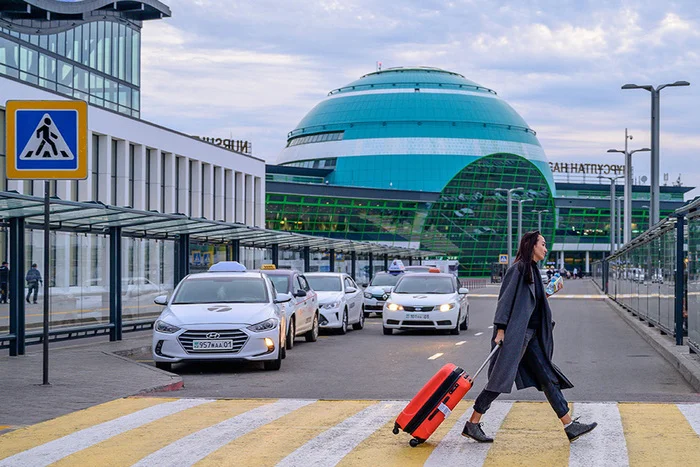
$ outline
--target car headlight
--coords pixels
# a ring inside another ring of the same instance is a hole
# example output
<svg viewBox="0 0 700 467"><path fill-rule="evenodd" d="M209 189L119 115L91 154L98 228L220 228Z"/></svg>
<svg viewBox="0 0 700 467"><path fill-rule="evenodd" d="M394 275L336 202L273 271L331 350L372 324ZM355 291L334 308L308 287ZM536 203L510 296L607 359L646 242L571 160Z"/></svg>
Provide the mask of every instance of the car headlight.
<svg viewBox="0 0 700 467"><path fill-rule="evenodd" d="M340 304L339 300L335 302L332 302L324 304L321 307L325 309L332 309L338 307Z"/></svg>
<svg viewBox="0 0 700 467"><path fill-rule="evenodd" d="M369 293L365 292L364 295L365 298L370 299L373 297L371 293Z"/></svg>
<svg viewBox="0 0 700 467"><path fill-rule="evenodd" d="M271 330L276 328L279 322L276 318L269 318L269 319L247 327L250 331L257 332L263 332Z"/></svg>
<svg viewBox="0 0 700 467"><path fill-rule="evenodd" d="M159 332L171 334L176 332L182 329L178 327L161 320L157 320L155 323L154 329Z"/></svg>
<svg viewBox="0 0 700 467"><path fill-rule="evenodd" d="M442 312L446 312L451 310L455 308L456 304L454 303L446 303L448 304L443 304L435 307L436 312L438 310Z"/></svg>
<svg viewBox="0 0 700 467"><path fill-rule="evenodd" d="M389 311L403 311L403 306L395 303L388 303L386 306Z"/></svg>

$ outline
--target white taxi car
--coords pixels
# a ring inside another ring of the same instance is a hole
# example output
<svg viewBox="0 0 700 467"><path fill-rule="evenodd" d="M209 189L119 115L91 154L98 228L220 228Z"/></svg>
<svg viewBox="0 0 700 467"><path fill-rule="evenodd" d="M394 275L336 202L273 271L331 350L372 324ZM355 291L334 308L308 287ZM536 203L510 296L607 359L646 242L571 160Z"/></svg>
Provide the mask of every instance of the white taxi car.
<svg viewBox="0 0 700 467"><path fill-rule="evenodd" d="M288 294L276 294L272 282L265 274L249 272L209 272L189 275L180 282L169 300L165 295L157 297L153 302L166 307L154 324L152 344L152 355L157 367L169 371L172 364L185 361L220 360L235 360L262 361L266 370L279 370L285 354L285 316L278 304L292 300Z"/></svg>
<svg viewBox="0 0 700 467"><path fill-rule="evenodd" d="M320 313L317 293L309 285L304 275L296 270L267 268L260 271L269 277L278 293L286 293L292 297L290 301L280 305L284 310L287 324L286 341L286 350L292 349L294 345L294 339L298 336L304 336L307 342L316 342L319 334L319 317Z"/></svg>
<svg viewBox="0 0 700 467"><path fill-rule="evenodd" d="M348 325L352 324L353 329L360 330L364 327L365 316L364 311L363 295L361 290L349 275L342 273L309 273L305 276L313 290L317 293L321 312L319 324L321 328L337 329L342 334L346 333Z"/></svg>
<svg viewBox="0 0 700 467"><path fill-rule="evenodd" d="M382 315L384 305L394 287L399 279L404 273L388 272L380 272L375 275L367 286L364 291L364 297L365 317L368 317L373 312L377 313L378 317Z"/></svg>
<svg viewBox="0 0 700 467"><path fill-rule="evenodd" d="M403 275L396 284L384 306L383 315L383 331L385 335L391 335L394 329L445 329L456 335L468 328L469 320L469 314L468 289L460 287L458 279L453 274L439 273L413 273Z"/></svg>

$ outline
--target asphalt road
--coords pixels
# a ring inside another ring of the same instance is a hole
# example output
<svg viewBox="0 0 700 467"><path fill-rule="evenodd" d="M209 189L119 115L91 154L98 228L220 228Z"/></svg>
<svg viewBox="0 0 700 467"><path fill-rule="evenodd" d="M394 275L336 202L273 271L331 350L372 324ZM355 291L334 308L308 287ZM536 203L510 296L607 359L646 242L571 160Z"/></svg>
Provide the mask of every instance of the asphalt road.
<svg viewBox="0 0 700 467"><path fill-rule="evenodd" d="M381 318L367 319L365 330L349 331L346 335L324 334L315 344L299 339L288 353L279 372L263 372L261 364L208 363L185 363L173 366L173 371L183 376L185 388L177 393L179 397L248 398L379 399L410 399L444 363L452 362L473 373L488 354L496 299L492 297L471 297L470 328L457 336L434 332L400 332L388 337L382 334ZM554 361L576 386L564 393L570 401L700 401L700 397L664 359L617 315L603 300L558 298L550 301L556 323ZM593 284L586 279L566 282L566 294L599 294ZM533 388L501 396L505 400L544 400L544 396ZM485 384L485 373L477 381L470 394L474 398ZM492 286L472 292L482 294L498 294L498 287ZM149 353L133 355L133 359L152 364Z"/></svg>

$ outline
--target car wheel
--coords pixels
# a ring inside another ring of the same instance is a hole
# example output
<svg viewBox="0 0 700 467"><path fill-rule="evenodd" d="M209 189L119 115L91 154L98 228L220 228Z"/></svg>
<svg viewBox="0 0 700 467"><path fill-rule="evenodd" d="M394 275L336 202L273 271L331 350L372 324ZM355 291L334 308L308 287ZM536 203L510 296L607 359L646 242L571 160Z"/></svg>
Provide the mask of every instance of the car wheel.
<svg viewBox="0 0 700 467"><path fill-rule="evenodd" d="M360 313L360 316L358 322L353 324L353 329L355 330L359 330L363 329L365 320L365 316L364 307L362 313Z"/></svg>
<svg viewBox="0 0 700 467"><path fill-rule="evenodd" d="M364 318L369 318L371 314L371 312L369 312L363 311Z"/></svg>
<svg viewBox="0 0 700 467"><path fill-rule="evenodd" d="M386 335L392 335L393 331L393 329L385 327L383 327L383 334Z"/></svg>
<svg viewBox="0 0 700 467"><path fill-rule="evenodd" d="M383 314L383 312L376 312L376 316L380 318L382 318Z"/></svg>
<svg viewBox="0 0 700 467"><path fill-rule="evenodd" d="M281 359L285 359L286 357L286 339L281 333L278 339L280 348L279 352Z"/></svg>
<svg viewBox="0 0 700 467"><path fill-rule="evenodd" d="M461 324L460 329L465 331L468 330L469 320L469 306L467 309L466 315L464 320Z"/></svg>
<svg viewBox="0 0 700 467"><path fill-rule="evenodd" d="M312 329L306 332L305 337L306 341L309 342L316 342L318 338L319 332L318 311L314 316L313 322Z"/></svg>
<svg viewBox="0 0 700 467"><path fill-rule="evenodd" d="M155 362L156 368L166 371L171 371L172 367L172 363L166 362Z"/></svg>
<svg viewBox="0 0 700 467"><path fill-rule="evenodd" d="M341 326L338 332L342 335L346 334L348 325L348 313L347 309L345 309L343 314Z"/></svg>
<svg viewBox="0 0 700 467"><path fill-rule="evenodd" d="M269 371L275 371L280 370L282 362L282 354L283 348L279 350L277 359L263 362L264 366L264 370Z"/></svg>
<svg viewBox="0 0 700 467"><path fill-rule="evenodd" d="M289 330L287 334L286 341L286 348L291 350L293 348L294 344L295 335L296 335L295 319L294 316L291 320Z"/></svg>
<svg viewBox="0 0 700 467"><path fill-rule="evenodd" d="M461 323L457 322L454 328L450 330L450 334L453 335L459 335L460 333L460 324Z"/></svg>

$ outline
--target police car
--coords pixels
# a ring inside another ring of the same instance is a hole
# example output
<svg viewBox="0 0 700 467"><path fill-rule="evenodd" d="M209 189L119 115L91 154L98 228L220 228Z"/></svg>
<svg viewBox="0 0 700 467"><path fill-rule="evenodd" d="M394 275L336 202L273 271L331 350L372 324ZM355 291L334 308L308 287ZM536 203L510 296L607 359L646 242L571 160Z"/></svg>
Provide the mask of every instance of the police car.
<svg viewBox="0 0 700 467"><path fill-rule="evenodd" d="M454 275L445 273L412 273L403 275L393 289L384 306L383 313L383 331L385 335L391 335L394 329L440 329L448 330L455 335L468 328L469 320L469 314L468 289L460 287L459 281Z"/></svg>
<svg viewBox="0 0 700 467"><path fill-rule="evenodd" d="M287 294L292 297L290 301L280 305L284 309L287 323L286 342L286 350L292 349L294 345L294 339L298 336L304 336L307 342L316 342L319 332L319 317L320 313L317 294L309 285L304 275L296 270L276 269L275 264L266 264L261 267L261 271L268 276L273 283L277 292Z"/></svg>
<svg viewBox="0 0 700 467"><path fill-rule="evenodd" d="M320 308L320 328L336 329L341 334L345 334L349 325L352 325L353 329L358 330L363 329L365 319L363 297L361 290L349 275L342 273L309 273L305 275L311 287L317 292Z"/></svg>
<svg viewBox="0 0 700 467"><path fill-rule="evenodd" d="M289 302L292 297L283 293L276 293L270 278L259 272L249 272L237 262L221 262L212 266L207 273L193 274L187 276L179 283L169 300L164 294L153 301L166 307L153 325L152 354L157 367L169 371L173 363L186 361L227 360L262 361L266 370L279 370L285 354L285 316L279 304Z"/></svg>
<svg viewBox="0 0 700 467"><path fill-rule="evenodd" d="M369 317L372 312L377 313L378 317L382 315L384 305L391 291L396 284L400 277L404 274L405 268L401 260L396 259L392 263L387 272L381 272L376 274L364 290L364 295L365 317Z"/></svg>

